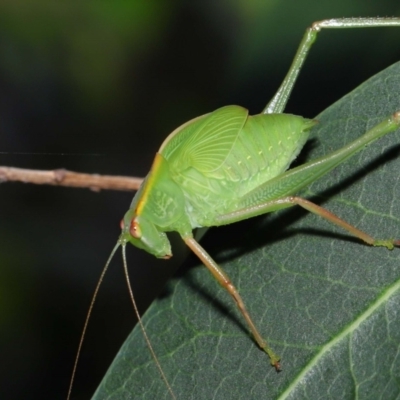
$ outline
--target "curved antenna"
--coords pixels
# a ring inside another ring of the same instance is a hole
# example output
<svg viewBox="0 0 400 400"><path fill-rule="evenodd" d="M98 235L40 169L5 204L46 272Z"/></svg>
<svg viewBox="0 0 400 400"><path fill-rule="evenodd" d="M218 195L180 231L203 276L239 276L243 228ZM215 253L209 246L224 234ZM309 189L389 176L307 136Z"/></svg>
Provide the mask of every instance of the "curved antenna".
<svg viewBox="0 0 400 400"><path fill-rule="evenodd" d="M158 360L149 338L147 334L141 318L134 298L132 288L130 282L127 265L126 256L126 247L124 242L121 243L122 249L123 261L124 271L127 283L130 296L136 316L146 342L152 356L161 375L161 376L165 383L172 397L172 398L176 400L176 397L172 389Z"/></svg>
<svg viewBox="0 0 400 400"><path fill-rule="evenodd" d="M72 389L77 368L77 366L81 351L83 343L87 329L89 321L94 305L96 299L101 285L109 265L115 253L121 244L119 240L111 252L111 253L102 271L96 286L86 317L79 344L75 359L70 381L67 397L67 400L69 400L71 395Z"/></svg>

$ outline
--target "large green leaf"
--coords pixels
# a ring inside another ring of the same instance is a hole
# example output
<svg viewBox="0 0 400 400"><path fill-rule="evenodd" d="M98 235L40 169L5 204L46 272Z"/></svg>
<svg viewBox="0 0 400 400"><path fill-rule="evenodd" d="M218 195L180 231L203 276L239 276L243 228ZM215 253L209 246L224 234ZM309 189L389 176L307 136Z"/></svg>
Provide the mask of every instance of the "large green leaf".
<svg viewBox="0 0 400 400"><path fill-rule="evenodd" d="M241 317L230 297L215 282L204 267L196 265L168 284L168 295L156 301L145 315L144 322L161 364L178 399L195 399L356 398L400 398L400 249L391 251L364 245L317 216L292 208L282 212L222 228L214 228L203 243L224 267L241 293L251 314L273 349L281 355L283 371L279 374L270 366L268 357L253 342ZM400 131L381 139L312 185L304 194L361 229L379 238L400 237L400 146ZM314 139L303 149L302 161L324 154L343 146L400 107L400 62L372 78L317 117L320 123L313 131ZM136 328L123 346L95 395L95 399L166 399L170 397L145 344L141 332ZM226 235L233 235L233 239L226 240Z"/></svg>

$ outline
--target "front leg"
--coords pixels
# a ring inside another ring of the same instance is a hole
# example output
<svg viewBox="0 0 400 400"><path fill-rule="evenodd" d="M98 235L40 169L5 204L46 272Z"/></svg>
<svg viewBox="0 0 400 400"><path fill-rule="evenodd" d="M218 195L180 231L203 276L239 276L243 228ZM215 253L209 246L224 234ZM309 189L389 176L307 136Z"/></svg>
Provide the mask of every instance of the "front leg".
<svg viewBox="0 0 400 400"><path fill-rule="evenodd" d="M221 285L231 295L247 323L256 341L262 350L266 352L270 358L271 363L279 372L280 368L280 358L271 349L258 331L247 310L242 299L234 285L233 285L225 271L217 264L192 236L187 236L182 238L188 246L198 257L206 267L207 267L214 277Z"/></svg>

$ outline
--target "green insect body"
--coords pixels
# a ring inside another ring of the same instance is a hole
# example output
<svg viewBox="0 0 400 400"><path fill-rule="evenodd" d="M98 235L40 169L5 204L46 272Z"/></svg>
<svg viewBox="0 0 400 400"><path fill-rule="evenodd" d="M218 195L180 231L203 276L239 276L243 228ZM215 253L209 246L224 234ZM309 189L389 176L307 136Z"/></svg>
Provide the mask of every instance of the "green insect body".
<svg viewBox="0 0 400 400"><path fill-rule="evenodd" d="M247 323L256 342L268 355L273 366L280 370L280 358L271 349L258 330L249 314L241 297L225 272L200 245L194 238L192 232L193 228L225 225L284 208L297 205L328 220L370 245L391 248L400 245L400 241L375 239L319 206L296 195L300 190L316 180L380 137L394 131L400 127L400 111L393 110L393 114L349 144L329 154L291 169L287 169L306 143L311 128L315 125L316 121L292 115L282 114L306 57L320 30L324 28L352 28L390 26L400 27L400 18L345 18L319 21L307 29L289 70L281 86L260 115L249 116L246 110L238 106L228 106L189 121L171 133L160 147L150 171L121 222L122 233L107 262L95 291L96 295L105 272L118 247L122 246L124 268L133 306L151 353L171 395L175 396L151 346L136 306L130 285L125 253L125 247L128 242L160 258L168 258L172 256L171 247L165 232L174 231L178 232L188 247L194 252L215 278L233 298ZM77 362L90 313L89 311L83 332L71 380L70 393Z"/></svg>
<svg viewBox="0 0 400 400"><path fill-rule="evenodd" d="M320 177L376 139L398 128L400 124L400 111L346 146L332 153L284 172L302 148L315 121L284 114L261 114L249 118L245 109L235 106L228 106L187 123L173 132L162 145L149 173L135 197L121 224L122 231L118 243L124 247L128 242L160 258L170 258L172 254L166 231L177 231L188 246L200 259L218 281L234 299L247 322L259 346L269 355L272 365L280 369L279 357L271 350L256 328L239 294L224 271L207 253L193 237L192 228L224 225L298 204L309 211L319 215L338 225L371 245L392 248L400 242L391 240L377 240L315 204L292 195ZM270 158L264 156L270 152Z"/></svg>
<svg viewBox="0 0 400 400"><path fill-rule="evenodd" d="M247 110L237 106L226 106L190 122L175 130L163 143L158 153L148 176L134 198L132 204L123 221L124 238L139 247L160 258L169 258L172 254L165 231L178 231L182 237L189 235L194 228L212 226L216 224L217 217L237 210L242 198L256 188L284 172L303 147L309 135L309 130L317 122L293 115L283 114L261 114L249 117Z"/></svg>

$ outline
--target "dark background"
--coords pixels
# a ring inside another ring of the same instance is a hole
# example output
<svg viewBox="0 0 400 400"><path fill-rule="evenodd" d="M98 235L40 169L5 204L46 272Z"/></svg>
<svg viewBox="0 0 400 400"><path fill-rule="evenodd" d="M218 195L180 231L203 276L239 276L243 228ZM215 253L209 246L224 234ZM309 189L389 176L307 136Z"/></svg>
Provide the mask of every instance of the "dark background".
<svg viewBox="0 0 400 400"><path fill-rule="evenodd" d="M389 0L368 4L364 1L262 1L175 1L163 2L115 0L111 2L81 1L58 2L15 0L0 4L0 165L42 169L64 168L84 172L144 176L161 142L170 131L187 120L227 104L240 104L255 113L261 110L277 88L287 70L304 30L313 21L325 18L349 16L400 16L400 6ZM1 369L0 397L10 399L65 398L74 358L87 308L101 269L119 234L119 221L129 206L133 194L124 192L93 192L86 190L6 183L1 185L0 206L0 334ZM321 32L286 111L311 118L373 74L400 59L400 28ZM78 371L73 397L84 399L91 395L133 325L134 320L118 255L104 283L90 325ZM173 262L157 261L137 249L130 249L128 256L134 289L142 310L153 295L151 289L158 294ZM220 239L210 231L207 241L215 242Z"/></svg>

